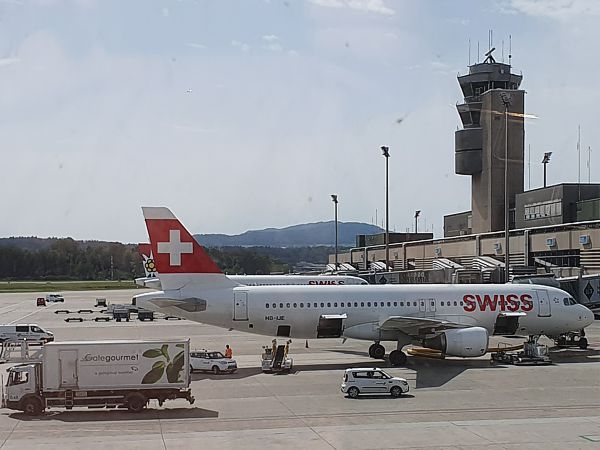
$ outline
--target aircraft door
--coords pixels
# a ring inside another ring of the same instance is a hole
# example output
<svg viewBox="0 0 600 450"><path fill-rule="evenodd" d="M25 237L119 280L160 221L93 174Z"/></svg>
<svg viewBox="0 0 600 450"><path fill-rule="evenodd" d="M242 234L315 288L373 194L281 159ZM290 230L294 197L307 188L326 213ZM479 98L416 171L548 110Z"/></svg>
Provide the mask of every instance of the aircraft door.
<svg viewBox="0 0 600 450"><path fill-rule="evenodd" d="M78 352L75 350L62 350L59 353L60 379L61 379L60 387L70 388L77 387L78 382L77 367Z"/></svg>
<svg viewBox="0 0 600 450"><path fill-rule="evenodd" d="M538 305L538 317L547 317L551 316L551 312L550 299L547 291L542 289L538 290L536 288L535 292L537 297Z"/></svg>
<svg viewBox="0 0 600 450"><path fill-rule="evenodd" d="M234 294L234 315L233 320L241 321L248 320L248 292L239 292L235 291Z"/></svg>

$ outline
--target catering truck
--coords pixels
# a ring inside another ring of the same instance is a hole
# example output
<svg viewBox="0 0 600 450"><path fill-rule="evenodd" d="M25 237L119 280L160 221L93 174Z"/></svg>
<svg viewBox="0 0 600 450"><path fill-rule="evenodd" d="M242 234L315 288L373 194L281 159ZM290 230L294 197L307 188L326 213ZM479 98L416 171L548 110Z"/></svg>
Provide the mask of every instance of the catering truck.
<svg viewBox="0 0 600 450"><path fill-rule="evenodd" d="M2 407L22 411L29 415L39 415L49 408L67 408L79 407L100 408L125 408L133 412L138 412L145 408L149 400L156 399L161 406L166 399L184 398L191 404L195 401L191 394L189 368L189 339L182 340L122 341L90 341L52 342L45 345L41 360L14 366L8 369L8 378L2 397Z"/></svg>

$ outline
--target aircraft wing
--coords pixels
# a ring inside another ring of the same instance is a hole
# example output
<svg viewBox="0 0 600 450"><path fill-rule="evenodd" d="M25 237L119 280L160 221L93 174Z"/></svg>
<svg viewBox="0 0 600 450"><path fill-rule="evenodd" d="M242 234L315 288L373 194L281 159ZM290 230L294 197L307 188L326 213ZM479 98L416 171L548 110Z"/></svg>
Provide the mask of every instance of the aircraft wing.
<svg viewBox="0 0 600 450"><path fill-rule="evenodd" d="M467 324L460 324L443 320L417 317L395 316L390 316L379 324L380 330L392 330L400 331L410 336L421 336L425 334L436 333L446 329L465 328L472 326Z"/></svg>

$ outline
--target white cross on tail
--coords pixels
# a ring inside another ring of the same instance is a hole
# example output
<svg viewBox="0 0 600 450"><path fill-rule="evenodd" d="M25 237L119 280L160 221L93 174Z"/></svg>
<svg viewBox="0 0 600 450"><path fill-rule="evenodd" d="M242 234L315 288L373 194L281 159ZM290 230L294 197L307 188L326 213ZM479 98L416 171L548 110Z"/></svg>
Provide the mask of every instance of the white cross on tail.
<svg viewBox="0 0 600 450"><path fill-rule="evenodd" d="M159 242L157 246L157 253L168 253L170 256L170 266L181 266L181 254L186 253L193 254L193 244L190 242L181 242L180 237L180 230L169 230L169 242Z"/></svg>

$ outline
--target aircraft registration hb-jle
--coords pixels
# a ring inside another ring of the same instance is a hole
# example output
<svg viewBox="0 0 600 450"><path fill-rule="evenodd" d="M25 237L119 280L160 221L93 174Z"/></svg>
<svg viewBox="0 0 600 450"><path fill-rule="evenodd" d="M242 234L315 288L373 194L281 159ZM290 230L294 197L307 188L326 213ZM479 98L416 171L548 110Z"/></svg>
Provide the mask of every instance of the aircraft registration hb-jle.
<svg viewBox="0 0 600 450"><path fill-rule="evenodd" d="M163 290L136 296L136 305L194 321L262 335L303 338L325 338L344 337L373 341L368 353L375 358L385 357L382 341L396 341L398 347L388 355L392 365L401 365L407 360L401 348L412 343L438 350L446 355L464 357L481 356L487 352L489 335L528 335L535 339L542 335L554 336L584 328L593 322L593 314L589 309L576 303L565 291L545 286L507 284L503 285L365 285L343 286L245 286L228 279L168 208L152 207L143 210L157 269Z"/></svg>

